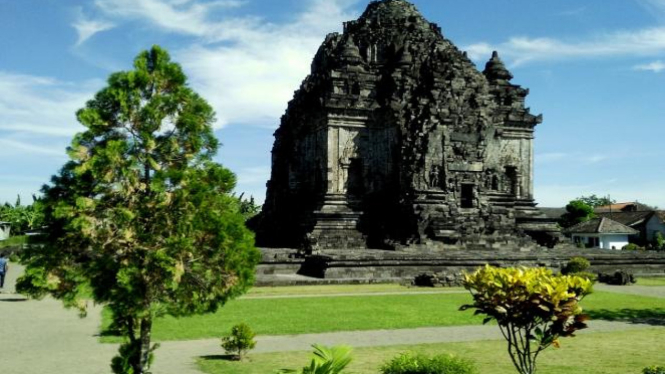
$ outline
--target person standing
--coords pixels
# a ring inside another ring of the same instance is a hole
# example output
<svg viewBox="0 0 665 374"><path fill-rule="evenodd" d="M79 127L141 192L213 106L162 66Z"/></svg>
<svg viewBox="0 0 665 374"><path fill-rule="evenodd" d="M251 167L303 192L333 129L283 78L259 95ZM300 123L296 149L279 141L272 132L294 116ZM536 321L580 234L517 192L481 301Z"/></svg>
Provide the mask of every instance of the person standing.
<svg viewBox="0 0 665 374"><path fill-rule="evenodd" d="M0 254L0 288L4 288L4 283L6 274L8 270L8 260L5 253L3 252L1 253Z"/></svg>

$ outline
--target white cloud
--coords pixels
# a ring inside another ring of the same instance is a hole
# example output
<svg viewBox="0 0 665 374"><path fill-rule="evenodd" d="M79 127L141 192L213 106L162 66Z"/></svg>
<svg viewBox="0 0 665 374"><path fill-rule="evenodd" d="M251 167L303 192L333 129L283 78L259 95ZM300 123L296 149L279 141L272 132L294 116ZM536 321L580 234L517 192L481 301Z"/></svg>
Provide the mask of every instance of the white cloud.
<svg viewBox="0 0 665 374"><path fill-rule="evenodd" d="M44 135L63 137L70 137L81 129L75 118L75 112L84 106L85 102L91 98L96 90L100 86L100 82L94 81L79 85L63 82L48 78L0 71L0 134L21 134Z"/></svg>
<svg viewBox="0 0 665 374"><path fill-rule="evenodd" d="M192 86L206 98L214 106L217 113L218 121L216 126L220 127L230 123L276 126L294 92L310 70L312 58L327 32L341 28L342 21L351 19L354 15L346 14L341 2L317 0L313 2L308 10L299 16L294 22L283 25L254 25L236 30L237 37L231 45L215 46L199 45L175 52L176 61L181 62L191 80Z"/></svg>
<svg viewBox="0 0 665 374"><path fill-rule="evenodd" d="M85 17L81 12L78 18L72 25L76 30L78 35L78 39L75 46L79 46L96 34L114 28L116 25L108 21L87 19Z"/></svg>
<svg viewBox="0 0 665 374"><path fill-rule="evenodd" d="M505 42L495 45L491 45L487 43L478 43L467 46L463 49L467 50L470 58L478 61L488 59L490 50L498 50L503 58L512 61L513 66L535 61L565 60L570 59L621 56L649 56L662 55L665 50L665 27L654 27L645 29L629 31L621 31L595 36L582 40L570 41L548 38L514 37Z"/></svg>
<svg viewBox="0 0 665 374"><path fill-rule="evenodd" d="M610 155L597 153L593 154L589 154L580 152L570 152L566 153L562 152L552 152L550 153L541 153L535 155L535 160L538 164L561 163L562 161L571 162L578 164L595 164L614 158L620 158L624 156L616 154Z"/></svg>
<svg viewBox="0 0 665 374"><path fill-rule="evenodd" d="M265 197L265 182L270 179L270 167L264 166L260 166L258 167L252 167L240 169L240 170L237 174L237 184L235 191L239 194L244 193L244 197L249 198L247 197L253 196L257 204L263 204Z"/></svg>
<svg viewBox="0 0 665 374"><path fill-rule="evenodd" d="M639 5L640 4L655 17L661 21L665 21L665 0L638 0Z"/></svg>
<svg viewBox="0 0 665 374"><path fill-rule="evenodd" d="M147 21L152 25L160 28L165 31L200 37L213 41L227 40L235 35L238 28L244 28L251 24L258 23L255 18L239 18L216 22L210 21L208 16L218 9L235 8L243 5L245 1L228 0L204 2L194 2L190 0L96 0L95 5L110 16Z"/></svg>
<svg viewBox="0 0 665 374"><path fill-rule="evenodd" d="M64 159L66 158L65 148L56 148L40 146L26 142L6 138L2 138L0 141L0 154L9 154L14 155L17 153L26 153L36 155L52 156Z"/></svg>
<svg viewBox="0 0 665 374"><path fill-rule="evenodd" d="M359 0L309 0L304 3L302 12L296 13L291 21L283 24L273 24L254 17L224 17L224 9L241 6L244 2L235 1L195 2L188 0L96 0L95 4L109 17L146 21L164 31L195 37L197 42L184 49L173 52L174 59L183 65L193 88L209 101L216 111L218 120L215 127L221 127L229 123L276 126L289 101L305 76L309 73L312 59L319 45L330 30L341 30L342 22L358 17L347 9ZM218 18L212 20L212 13Z"/></svg>
<svg viewBox="0 0 665 374"><path fill-rule="evenodd" d="M633 68L636 70L647 71L651 71L656 73L660 73L660 72L665 70L665 62L658 60L659 61L650 62L652 63L638 65Z"/></svg>

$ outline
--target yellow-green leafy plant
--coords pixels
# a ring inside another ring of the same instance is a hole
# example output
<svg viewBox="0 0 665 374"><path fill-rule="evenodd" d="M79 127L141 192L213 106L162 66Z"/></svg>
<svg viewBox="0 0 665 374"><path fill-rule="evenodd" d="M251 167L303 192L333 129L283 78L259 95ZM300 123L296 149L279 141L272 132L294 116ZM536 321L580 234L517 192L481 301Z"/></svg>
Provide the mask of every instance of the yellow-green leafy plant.
<svg viewBox="0 0 665 374"><path fill-rule="evenodd" d="M508 345L508 352L515 367L520 374L531 374L536 372L536 360L539 354L550 345L559 346L559 338L573 336L576 331L587 327L585 321L589 318L583 314L579 302L592 291L592 283L589 279L572 275L554 275L551 270L544 268L501 268L486 266L471 274L465 274L463 286L473 295L473 303L461 306L461 310L475 309L475 314L485 314L484 324L495 319Z"/></svg>
<svg viewBox="0 0 665 374"><path fill-rule="evenodd" d="M314 350L312 359L309 365L299 370L286 369L282 369L276 372L280 374L292 373L297 374L341 374L351 361L352 359L351 353L352 348L348 346L343 346L326 347L315 344L312 346Z"/></svg>

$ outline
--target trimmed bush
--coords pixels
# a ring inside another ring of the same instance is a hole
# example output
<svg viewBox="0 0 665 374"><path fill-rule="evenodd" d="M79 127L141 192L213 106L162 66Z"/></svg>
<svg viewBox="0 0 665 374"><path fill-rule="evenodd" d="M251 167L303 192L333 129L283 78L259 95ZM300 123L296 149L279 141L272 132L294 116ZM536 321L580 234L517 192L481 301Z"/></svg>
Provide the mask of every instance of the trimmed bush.
<svg viewBox="0 0 665 374"><path fill-rule="evenodd" d="M621 250L633 251L644 250L644 248L639 246L638 245L633 243L630 243L621 248L623 249Z"/></svg>
<svg viewBox="0 0 665 374"><path fill-rule="evenodd" d="M582 273L588 270L590 266L589 262L586 258L582 257L572 257L565 266L562 270L561 273L565 275L572 274Z"/></svg>
<svg viewBox="0 0 665 374"><path fill-rule="evenodd" d="M644 367L642 374L665 374L665 367L659 366L653 366L645 368Z"/></svg>
<svg viewBox="0 0 665 374"><path fill-rule="evenodd" d="M430 357L424 355L407 352L401 354L382 366L381 369L381 374L477 374L478 370L472 361L457 356L444 354Z"/></svg>
<svg viewBox="0 0 665 374"><path fill-rule="evenodd" d="M242 360L248 351L254 348L256 344L254 338L256 334L252 331L250 327L243 323L233 326L231 332L230 336L223 337L221 346L224 348L227 354L232 354L236 360Z"/></svg>

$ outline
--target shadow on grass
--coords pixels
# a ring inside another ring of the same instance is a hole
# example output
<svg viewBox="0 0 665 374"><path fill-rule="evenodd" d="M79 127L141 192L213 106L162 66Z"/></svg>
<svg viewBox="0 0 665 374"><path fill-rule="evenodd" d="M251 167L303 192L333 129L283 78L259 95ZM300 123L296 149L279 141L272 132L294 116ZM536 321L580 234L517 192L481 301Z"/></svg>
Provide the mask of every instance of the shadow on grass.
<svg viewBox="0 0 665 374"><path fill-rule="evenodd" d="M588 311L586 312L592 320L619 321L640 324L648 324L658 326L665 326L665 309L660 308L650 309L632 309L624 308L626 309L612 310L603 309Z"/></svg>
<svg viewBox="0 0 665 374"><path fill-rule="evenodd" d="M203 360L210 361L238 361L237 356L235 355L206 355L205 356L201 356L199 357Z"/></svg>

